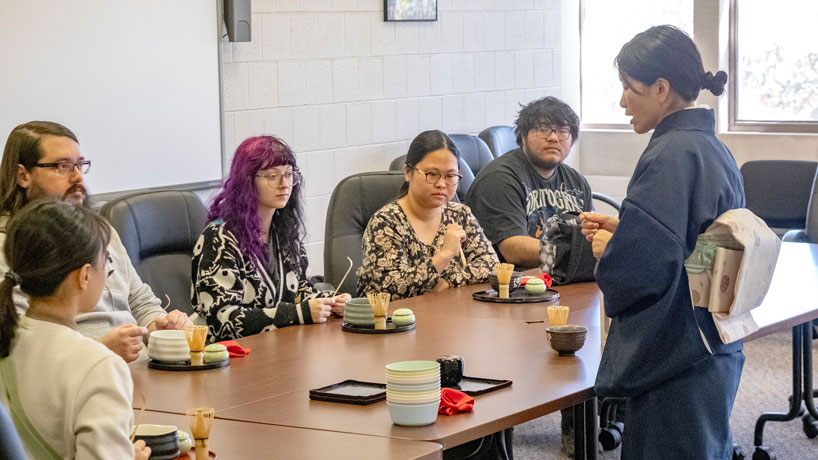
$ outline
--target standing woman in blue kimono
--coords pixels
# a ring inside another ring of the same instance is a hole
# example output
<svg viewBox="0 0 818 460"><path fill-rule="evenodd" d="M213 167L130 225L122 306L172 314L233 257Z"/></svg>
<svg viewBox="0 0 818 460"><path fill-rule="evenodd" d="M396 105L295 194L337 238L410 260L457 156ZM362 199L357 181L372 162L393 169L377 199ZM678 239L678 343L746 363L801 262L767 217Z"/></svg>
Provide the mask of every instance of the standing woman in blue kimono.
<svg viewBox="0 0 818 460"><path fill-rule="evenodd" d="M627 397L621 459L731 459L732 443L729 420L743 365L742 341L722 344L710 312L692 304L684 263L694 249L697 238L723 212L744 206L743 182L733 156L714 134L714 111L693 106L701 88L720 96L728 76L704 71L700 55L689 35L672 26L655 26L639 34L623 46L615 61L623 88L620 103L638 134L654 131L634 170L618 219L594 213L583 213L583 233L593 242L595 255L599 258L595 277L604 297L606 315L612 320L594 389L599 396Z"/></svg>

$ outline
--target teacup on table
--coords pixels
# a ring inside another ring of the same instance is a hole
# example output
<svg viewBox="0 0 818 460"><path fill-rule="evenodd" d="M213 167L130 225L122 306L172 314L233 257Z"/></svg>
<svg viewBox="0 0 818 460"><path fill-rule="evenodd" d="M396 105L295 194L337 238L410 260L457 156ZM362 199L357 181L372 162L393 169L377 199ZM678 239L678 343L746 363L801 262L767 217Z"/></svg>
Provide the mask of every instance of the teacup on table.
<svg viewBox="0 0 818 460"><path fill-rule="evenodd" d="M547 335L547 339L554 350L558 352L560 356L571 356L583 346L586 339L587 327L576 325L564 325L562 326L551 326L546 328Z"/></svg>
<svg viewBox="0 0 818 460"><path fill-rule="evenodd" d="M374 326L375 322L375 317L374 312L367 298L352 298L346 302L344 313L344 321L355 326Z"/></svg>
<svg viewBox="0 0 818 460"><path fill-rule="evenodd" d="M514 271L510 280L509 285L509 293L520 287L522 278L522 272L518 271ZM496 275L496 272L492 270L489 273L489 283L492 289L499 292L499 282Z"/></svg>
<svg viewBox="0 0 818 460"><path fill-rule="evenodd" d="M148 353L149 357L157 361L170 363L175 362L185 362L190 360L190 350L184 330L159 330L151 333L148 342Z"/></svg>
<svg viewBox="0 0 818 460"><path fill-rule="evenodd" d="M174 460L180 453L180 448L176 426L164 425L141 424L136 427L134 439L144 441L147 447L151 449L150 460Z"/></svg>

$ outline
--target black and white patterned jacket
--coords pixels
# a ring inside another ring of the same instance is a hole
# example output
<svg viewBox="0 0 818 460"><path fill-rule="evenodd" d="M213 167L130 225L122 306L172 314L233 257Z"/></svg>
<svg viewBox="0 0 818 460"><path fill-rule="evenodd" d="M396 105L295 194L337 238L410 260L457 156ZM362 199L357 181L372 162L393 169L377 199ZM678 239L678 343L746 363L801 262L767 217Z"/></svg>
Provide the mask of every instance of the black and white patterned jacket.
<svg viewBox="0 0 818 460"><path fill-rule="evenodd" d="M300 254L290 254L285 244L280 250L277 244L272 245L271 263L275 269L270 271L257 269L263 265L257 258L242 252L236 238L220 220L208 224L194 247L192 263L192 287L191 298L194 311L204 318L209 328L209 341L218 341L243 337L269 331L291 325L312 323L308 301L313 298L321 296L306 278L306 252L304 246L300 244Z"/></svg>

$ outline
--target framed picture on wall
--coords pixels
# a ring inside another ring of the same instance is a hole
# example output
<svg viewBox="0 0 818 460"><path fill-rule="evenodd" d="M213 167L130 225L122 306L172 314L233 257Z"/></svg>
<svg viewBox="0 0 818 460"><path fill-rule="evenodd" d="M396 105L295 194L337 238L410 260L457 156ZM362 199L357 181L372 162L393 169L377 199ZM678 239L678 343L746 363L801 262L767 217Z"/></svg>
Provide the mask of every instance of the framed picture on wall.
<svg viewBox="0 0 818 460"><path fill-rule="evenodd" d="M438 0L384 0L384 21L437 21L437 14Z"/></svg>

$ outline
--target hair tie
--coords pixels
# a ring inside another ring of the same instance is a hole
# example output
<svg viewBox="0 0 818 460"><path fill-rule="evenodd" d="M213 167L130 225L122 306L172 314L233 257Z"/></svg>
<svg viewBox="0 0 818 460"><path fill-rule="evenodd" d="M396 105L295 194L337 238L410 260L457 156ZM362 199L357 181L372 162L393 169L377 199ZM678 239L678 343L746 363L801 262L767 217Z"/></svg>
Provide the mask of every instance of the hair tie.
<svg viewBox="0 0 818 460"><path fill-rule="evenodd" d="M10 280L13 286L21 284L21 280L20 276L13 271L11 270L10 270L6 272L5 277L6 279Z"/></svg>

